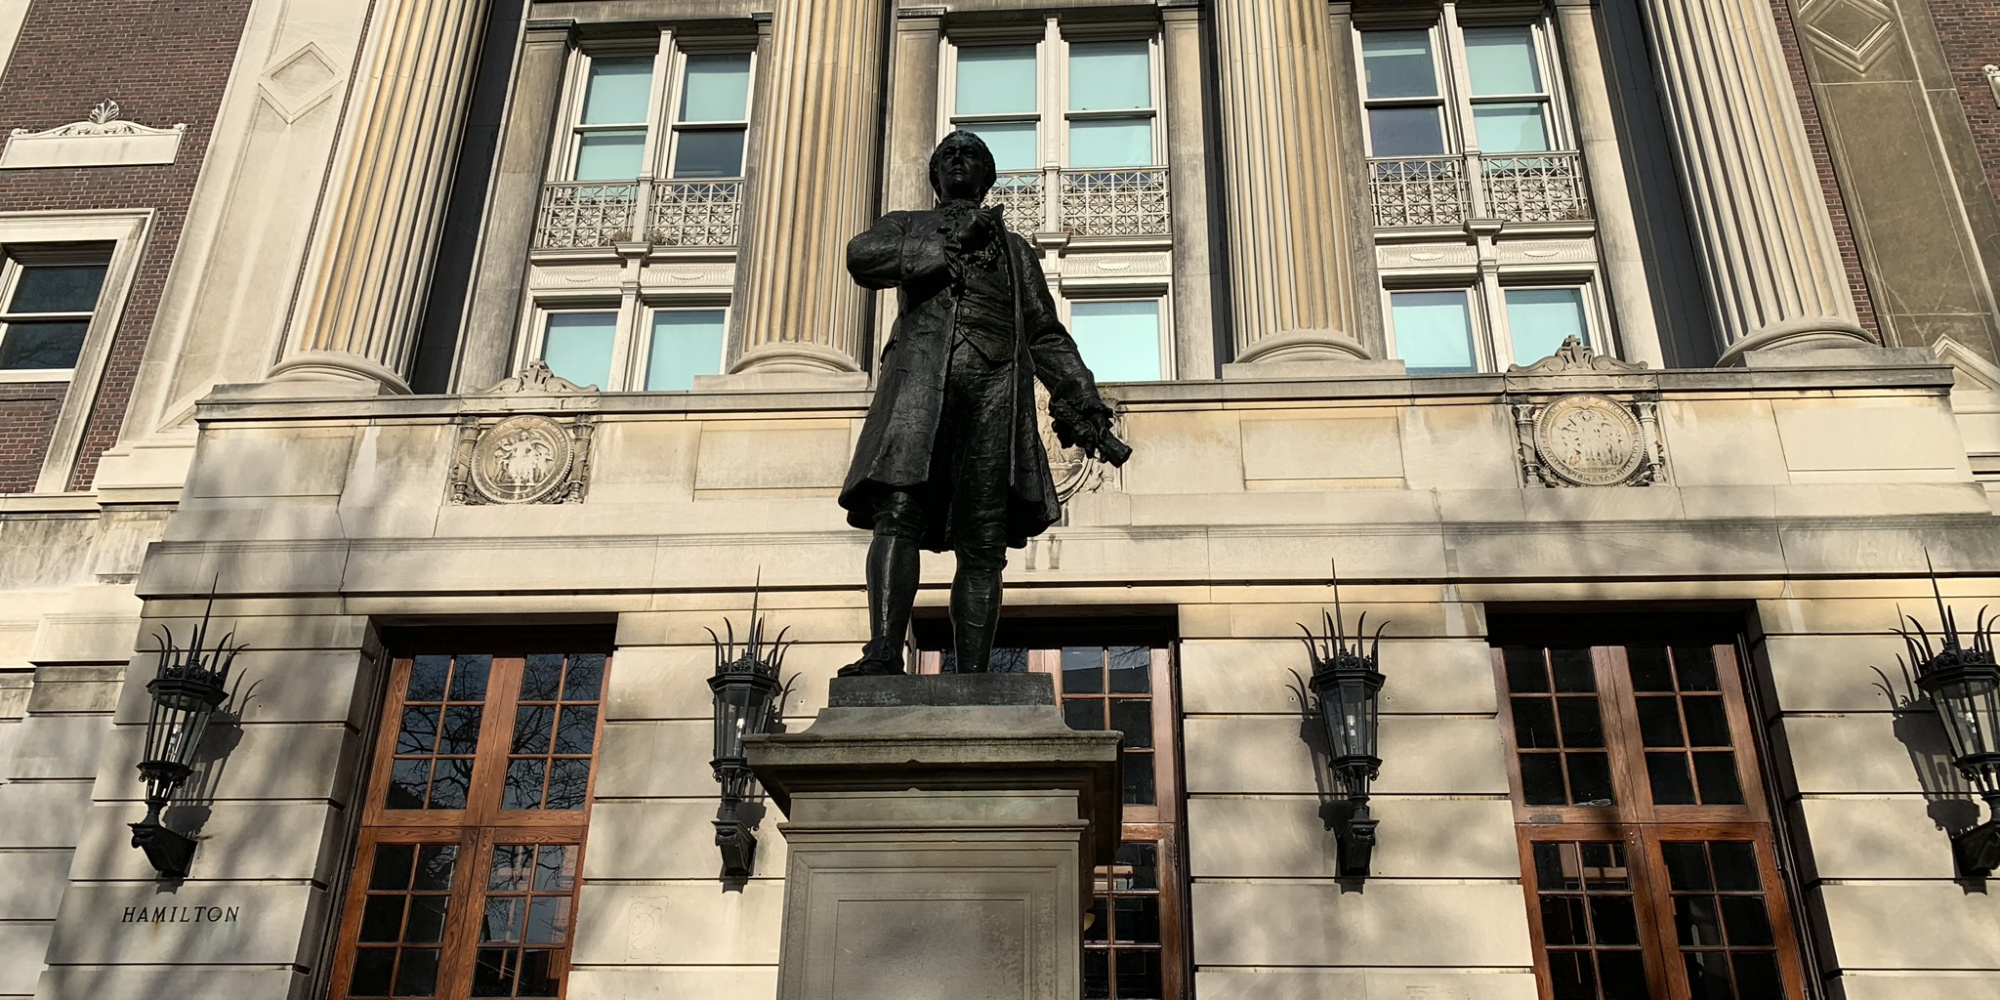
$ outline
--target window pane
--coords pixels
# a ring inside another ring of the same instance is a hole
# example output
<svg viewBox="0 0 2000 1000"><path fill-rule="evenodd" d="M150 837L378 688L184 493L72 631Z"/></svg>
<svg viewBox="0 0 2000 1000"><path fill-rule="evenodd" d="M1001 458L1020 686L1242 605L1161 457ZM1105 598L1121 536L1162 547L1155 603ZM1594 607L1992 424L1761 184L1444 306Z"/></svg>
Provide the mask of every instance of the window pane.
<svg viewBox="0 0 2000 1000"><path fill-rule="evenodd" d="M645 388L652 391L690 390L695 376L719 374L723 347L725 314L723 310L662 310L654 314Z"/></svg>
<svg viewBox="0 0 2000 1000"><path fill-rule="evenodd" d="M609 383L610 365L617 314L612 312L555 313L548 317L543 359L555 374L580 386L606 387Z"/></svg>
<svg viewBox="0 0 2000 1000"><path fill-rule="evenodd" d="M1473 96L1497 96L1542 93L1532 30L1525 26L1465 29L1464 36Z"/></svg>
<svg viewBox="0 0 2000 1000"><path fill-rule="evenodd" d="M679 120L683 122L702 121L747 121L747 103L750 78L750 55L739 54L691 55L687 57Z"/></svg>
<svg viewBox="0 0 2000 1000"><path fill-rule="evenodd" d="M57 370L75 367L88 326L88 321L63 321L59 322L18 322L5 324L4 335L0 335L0 369L13 370L46 369Z"/></svg>
<svg viewBox="0 0 2000 1000"><path fill-rule="evenodd" d="M1372 108L1368 111L1371 156L1382 157L1441 155L1445 151L1440 106Z"/></svg>
<svg viewBox="0 0 2000 1000"><path fill-rule="evenodd" d="M1488 153L1540 152L1550 149L1543 104L1538 103L1477 105L1473 112L1477 137L1481 151Z"/></svg>
<svg viewBox="0 0 2000 1000"><path fill-rule="evenodd" d="M592 59L581 121L583 125L645 123L654 59L651 55Z"/></svg>
<svg viewBox="0 0 2000 1000"><path fill-rule="evenodd" d="M1154 381L1163 378L1160 351L1160 317L1158 300L1111 302L1077 302L1072 307L1072 333L1084 361L1100 382Z"/></svg>
<svg viewBox="0 0 2000 1000"><path fill-rule="evenodd" d="M1575 336L1586 345L1590 344L1580 288L1573 288L1507 289L1505 299L1516 364L1528 365L1554 354L1567 337Z"/></svg>
<svg viewBox="0 0 2000 1000"><path fill-rule="evenodd" d="M643 156L644 131L616 131L586 134L581 139L572 179L584 181L603 180L633 180L640 174Z"/></svg>
<svg viewBox="0 0 2000 1000"><path fill-rule="evenodd" d="M1469 303L1464 292L1399 292L1391 294L1391 313L1397 353L1411 374L1431 374L1475 371Z"/></svg>
<svg viewBox="0 0 2000 1000"><path fill-rule="evenodd" d="M977 135L987 144L995 159L997 171L1033 170L1039 168L1040 158L1036 148L1036 124L1031 123L986 123L964 125L963 129Z"/></svg>
<svg viewBox="0 0 2000 1000"><path fill-rule="evenodd" d="M1429 32L1425 30L1363 31L1362 38L1364 70L1367 82L1367 97L1373 99L1434 96L1438 94L1436 71Z"/></svg>
<svg viewBox="0 0 2000 1000"><path fill-rule="evenodd" d="M961 47L958 51L958 62L955 113L961 115L1023 113L1031 113L1037 110L1036 51L1034 45Z"/></svg>
<svg viewBox="0 0 2000 1000"><path fill-rule="evenodd" d="M1094 120L1071 122L1070 127L1069 166L1080 168L1149 166L1154 164L1151 120Z"/></svg>
<svg viewBox="0 0 2000 1000"><path fill-rule="evenodd" d="M1069 109L1073 111L1113 110L1151 107L1149 42L1140 41L1073 43L1069 46Z"/></svg>
<svg viewBox="0 0 2000 1000"><path fill-rule="evenodd" d="M742 129L715 131L682 131L677 134L672 176L677 179L733 178L742 176L746 131Z"/></svg>
<svg viewBox="0 0 2000 1000"><path fill-rule="evenodd" d="M94 310L106 271L105 264L79 265L22 266L8 311L15 313L61 312L89 312Z"/></svg>

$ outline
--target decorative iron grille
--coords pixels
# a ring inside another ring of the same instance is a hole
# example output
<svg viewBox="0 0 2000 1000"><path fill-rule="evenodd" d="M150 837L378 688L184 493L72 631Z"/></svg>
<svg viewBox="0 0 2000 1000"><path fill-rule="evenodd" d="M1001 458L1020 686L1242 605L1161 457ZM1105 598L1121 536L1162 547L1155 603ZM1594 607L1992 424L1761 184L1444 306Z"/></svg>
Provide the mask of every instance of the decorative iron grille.
<svg viewBox="0 0 2000 1000"><path fill-rule="evenodd" d="M1163 167L1075 170L1062 172L1061 219L1063 231L1075 236L1156 236L1170 234L1170 219L1167 170Z"/></svg>
<svg viewBox="0 0 2000 1000"><path fill-rule="evenodd" d="M637 182L563 182L545 185L538 215L535 245L536 249L573 249L603 247L632 238L634 213L638 199Z"/></svg>
<svg viewBox="0 0 2000 1000"><path fill-rule="evenodd" d="M656 183L649 230L650 243L662 247L726 248L736 246L739 238L743 184L740 180L719 181L661 181Z"/></svg>
<svg viewBox="0 0 2000 1000"><path fill-rule="evenodd" d="M1469 212L1469 201L1462 160L1451 157L1427 157L1423 158L1377 158L1369 161L1375 220L1377 227L1453 226L1463 224Z"/></svg>
<svg viewBox="0 0 2000 1000"><path fill-rule="evenodd" d="M1004 206L1003 216L1006 227L1011 231L1026 235L1042 230L1045 210L1043 175L1038 171L1001 172L983 203L987 206Z"/></svg>
<svg viewBox="0 0 2000 1000"><path fill-rule="evenodd" d="M1545 222L1582 220L1592 218L1586 192L1580 153L1554 152L1528 155L1483 158L1482 171L1487 190L1488 210L1493 217L1509 222Z"/></svg>

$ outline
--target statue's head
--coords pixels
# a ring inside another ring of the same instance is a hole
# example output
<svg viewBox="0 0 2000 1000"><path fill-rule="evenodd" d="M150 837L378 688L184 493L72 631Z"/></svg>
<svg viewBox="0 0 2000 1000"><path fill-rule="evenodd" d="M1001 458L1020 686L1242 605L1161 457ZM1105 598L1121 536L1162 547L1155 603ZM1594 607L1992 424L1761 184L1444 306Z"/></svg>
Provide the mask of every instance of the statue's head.
<svg viewBox="0 0 2000 1000"><path fill-rule="evenodd" d="M929 170L931 183L940 200L956 198L980 203L996 181L997 172L993 155L980 137L970 131L958 130L945 137L931 156Z"/></svg>

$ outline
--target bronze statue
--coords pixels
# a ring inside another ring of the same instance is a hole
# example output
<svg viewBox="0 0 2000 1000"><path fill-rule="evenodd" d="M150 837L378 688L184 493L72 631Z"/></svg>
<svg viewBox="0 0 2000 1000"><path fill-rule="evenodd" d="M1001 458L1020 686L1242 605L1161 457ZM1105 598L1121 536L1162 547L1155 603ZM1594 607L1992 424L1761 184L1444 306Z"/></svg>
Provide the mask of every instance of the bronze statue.
<svg viewBox="0 0 2000 1000"><path fill-rule="evenodd" d="M930 211L893 211L848 244L848 271L866 289L899 289L900 314L882 354L879 383L839 500L852 526L874 531L866 566L871 637L860 660L840 670L843 676L903 673L903 644L918 583L920 549L955 552L957 566L949 602L958 671L985 672L998 622L1006 547L1022 547L1060 517L1060 506L1036 423L1034 379L1049 388L1051 418L1060 441L1120 466L1131 452L1111 431L1112 411L1098 396L1094 379L1059 319L1035 250L1005 227L1000 209L979 207L997 177L993 156L977 135L960 130L944 138L930 159L930 178L940 203Z"/></svg>

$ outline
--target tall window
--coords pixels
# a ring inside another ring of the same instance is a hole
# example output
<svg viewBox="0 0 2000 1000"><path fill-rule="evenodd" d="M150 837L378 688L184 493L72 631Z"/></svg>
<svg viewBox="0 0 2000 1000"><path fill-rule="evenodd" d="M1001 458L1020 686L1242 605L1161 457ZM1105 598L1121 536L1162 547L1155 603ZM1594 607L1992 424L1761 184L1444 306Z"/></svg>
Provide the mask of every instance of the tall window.
<svg viewBox="0 0 2000 1000"><path fill-rule="evenodd" d="M331 994L337 998L557 997L563 991L573 936L574 906L601 722L599 709L609 657L599 652L546 652L509 657L478 653L422 655L396 660L367 794L358 854L342 923Z"/></svg>
<svg viewBox="0 0 2000 1000"><path fill-rule="evenodd" d="M1191 993L1183 972L1185 932L1178 818L1180 801L1172 650L1156 630L1105 628L1092 643L1090 628L1066 629L1059 632L1010 629L1010 622L999 637L1003 643L1019 643L994 650L992 671L1051 674L1064 720L1077 730L1114 730L1122 733L1123 815L1122 842L1111 865L1096 868L1094 898L1084 931L1083 997L1123 1000L1162 1000L1186 997ZM951 652L925 651L918 662L921 673L950 672L955 665ZM939 646L949 641L945 631L919 626L919 643Z"/></svg>
<svg viewBox="0 0 2000 1000"><path fill-rule="evenodd" d="M1577 143L1562 92L1560 51L1546 19L1505 9L1449 2L1422 15L1395 11L1364 17L1354 35L1391 351L1420 375L1501 370L1546 358L1570 335L1601 352L1614 353L1599 300L1595 226Z"/></svg>
<svg viewBox="0 0 2000 1000"><path fill-rule="evenodd" d="M751 81L751 53L682 53L672 50L663 53L583 55L566 168L568 179L580 181L632 181L643 174L680 179L740 178L743 173ZM656 66L670 67L670 80L656 89Z"/></svg>
<svg viewBox="0 0 2000 1000"><path fill-rule="evenodd" d="M19 377L41 380L67 379L76 365L105 280L108 253L87 249L61 248L37 249L12 247L0 260L0 372L18 373Z"/></svg>
<svg viewBox="0 0 2000 1000"><path fill-rule="evenodd" d="M1507 695L1505 717L1521 848L1543 997L1549 1000L1617 1000L1648 997L1676 1000L1799 1000L1804 987L1742 690L1735 645L1686 642L1637 642L1620 645L1509 644L1494 650L1496 667Z"/></svg>
<svg viewBox="0 0 2000 1000"><path fill-rule="evenodd" d="M963 43L954 46L950 126L978 133L993 151L1000 172L1037 171L1049 166L1083 169L1149 167L1160 163L1155 40L1149 37L1101 39L1066 39L1051 19L1043 37L1029 42ZM1060 116L1044 114L1044 94Z"/></svg>

